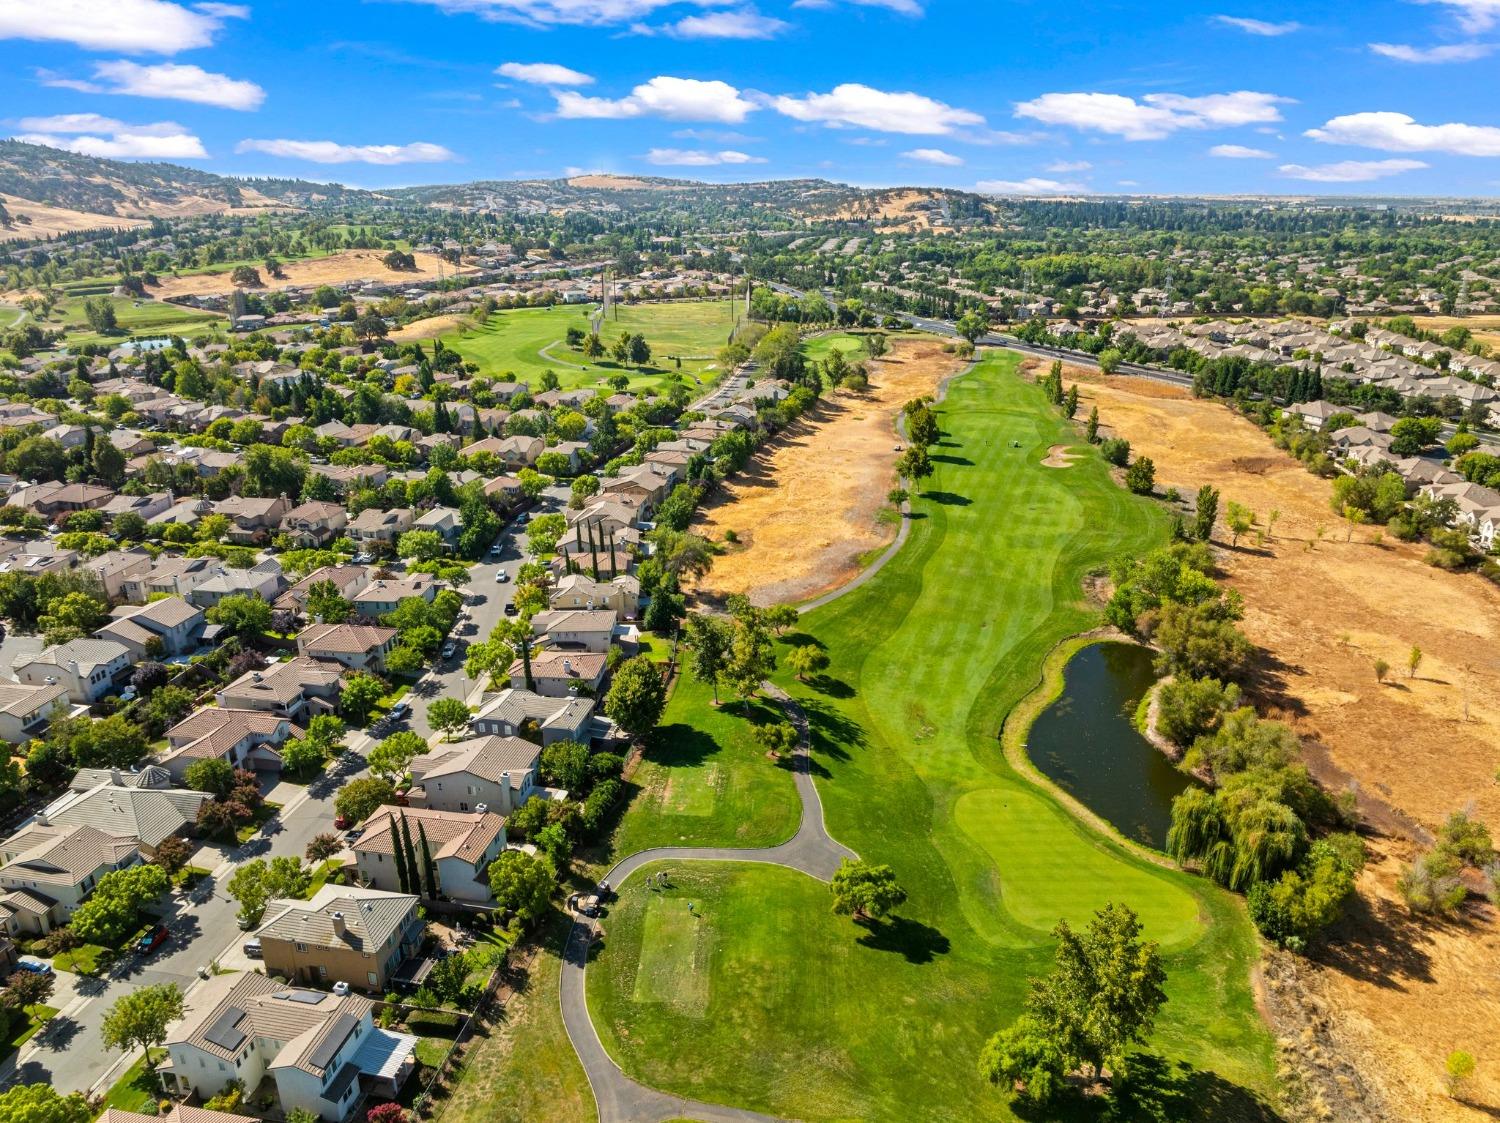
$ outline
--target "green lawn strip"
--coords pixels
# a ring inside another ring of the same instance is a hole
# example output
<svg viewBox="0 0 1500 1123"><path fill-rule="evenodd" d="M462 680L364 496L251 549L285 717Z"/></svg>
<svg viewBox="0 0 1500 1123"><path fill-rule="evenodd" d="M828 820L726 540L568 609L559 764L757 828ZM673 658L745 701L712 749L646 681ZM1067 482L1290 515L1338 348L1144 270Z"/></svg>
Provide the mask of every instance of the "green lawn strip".
<svg viewBox="0 0 1500 1123"><path fill-rule="evenodd" d="M726 300L622 306L603 326L601 336L608 347L624 332L643 334L653 351L652 364L642 372L608 358L592 363L564 343L569 327L588 331L593 304L499 311L481 327L464 329L441 338L444 345L479 364L482 374L529 382L536 389L545 370L554 370L563 388L602 387L608 379L620 374L628 376L632 390L663 385L665 372L679 369L670 355L682 358L681 370L691 388L699 378L706 386L717 376L714 355L728 340L734 321L731 306Z"/></svg>
<svg viewBox="0 0 1500 1123"><path fill-rule="evenodd" d="M95 975L101 967L101 963L114 955L113 950L99 945L86 943L68 951L61 952L54 956L52 962L55 969L86 975Z"/></svg>
<svg viewBox="0 0 1500 1123"><path fill-rule="evenodd" d="M266 801L254 809L252 821L234 828L237 843L242 845L253 839L268 822L273 819L281 808L281 804Z"/></svg>
<svg viewBox="0 0 1500 1123"><path fill-rule="evenodd" d="M1009 1118L1003 1099L979 1077L975 1061L986 1037L1018 1013L1028 977L1047 969L1056 919L1081 920L1107 899L1131 904L1164 947L1171 995L1152 1044L1167 1058L1151 1103L1133 1105L1140 1118L1207 1118L1235 1098L1248 1102L1272 1089L1272 1043L1254 1010L1248 981L1256 940L1237 901L1202 881L1161 866L1073 818L1053 796L1008 765L997 736L1007 714L1038 685L1047 656L1063 638L1095 627L1098 615L1083 599L1083 576L1121 552L1143 552L1167 539L1161 510L1120 490L1091 453L1066 473L1039 466L1050 444L1082 444L1033 387L1014 376L1015 357L994 357L954 384L941 413L947 437L934 452L937 474L923 486L908 544L869 584L807 617L787 642L822 642L833 660L827 675L808 685L777 676L808 708L827 826L835 836L871 860L891 864L911 896L898 921L869 933L829 913L828 888L796 873L757 865L674 867L674 878L712 926L708 1008L701 1019L635 997L646 929L645 892L626 892L606 923L607 942L590 971L589 998L605 1045L631 1075L672 1092L808 1120Z"/></svg>
<svg viewBox="0 0 1500 1123"><path fill-rule="evenodd" d="M342 868L342 864L338 858L325 860L313 872L307 892L303 895L303 899L311 900L316 894L328 881L332 875Z"/></svg>
<svg viewBox="0 0 1500 1123"><path fill-rule="evenodd" d="M560 910L544 921L538 954L528 973L525 988L507 1003L503 1015L484 1028L466 1052L462 1073L449 1095L438 1102L437 1121L448 1123L593 1123L597 1118L594 1102L585 1074L563 1026L559 1010L560 956L570 922Z"/></svg>
<svg viewBox="0 0 1500 1123"><path fill-rule="evenodd" d="M0 1047L0 1058L7 1057L32 1038L42 1027L59 1013L59 1009L45 1005L37 1005L25 1008L25 1018L17 1018L11 1028L9 1040Z"/></svg>
<svg viewBox="0 0 1500 1123"><path fill-rule="evenodd" d="M424 1037L419 1039L415 1047L415 1054L418 1061L426 1067L436 1067L441 1064L454 1044L451 1039L431 1037Z"/></svg>
<svg viewBox="0 0 1500 1123"><path fill-rule="evenodd" d="M796 832L800 810L790 769L768 759L752 735L755 725L784 720L780 709L763 700L752 700L748 710L743 702L723 692L721 706L713 707L711 690L687 673L678 677L661 724L631 778L636 789L613 839L613 851L619 857L652 847L685 845L766 846L784 841Z"/></svg>
<svg viewBox="0 0 1500 1123"><path fill-rule="evenodd" d="M147 1070L145 1056L136 1059L106 1094L101 1107L146 1114L155 1114L154 1108L164 1096L155 1070ZM167 1050L163 1048L151 1049L152 1056L157 1064L167 1056Z"/></svg>

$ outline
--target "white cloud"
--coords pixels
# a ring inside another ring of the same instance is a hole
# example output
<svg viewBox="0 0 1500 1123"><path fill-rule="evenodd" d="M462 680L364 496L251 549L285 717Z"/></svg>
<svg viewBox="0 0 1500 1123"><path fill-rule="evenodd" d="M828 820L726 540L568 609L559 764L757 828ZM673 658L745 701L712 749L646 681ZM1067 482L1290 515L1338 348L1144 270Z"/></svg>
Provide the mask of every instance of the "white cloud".
<svg viewBox="0 0 1500 1123"><path fill-rule="evenodd" d="M659 76L635 87L628 96L618 99L585 96L572 91L556 91L557 116L571 119L628 119L646 116L656 116L683 121L713 121L731 124L741 123L757 107L741 96L740 91L724 82Z"/></svg>
<svg viewBox="0 0 1500 1123"><path fill-rule="evenodd" d="M524 83L554 87L566 87L591 85L596 81L592 76L559 64L506 62L496 69L497 74Z"/></svg>
<svg viewBox="0 0 1500 1123"><path fill-rule="evenodd" d="M245 139L236 146L235 151L242 154L252 152L325 164L362 163L381 165L446 162L456 159L456 155L444 146L423 142L414 142L402 145L346 145L331 141L307 141L287 139Z"/></svg>
<svg viewBox="0 0 1500 1123"><path fill-rule="evenodd" d="M1051 173L1064 174L1090 170L1093 165L1088 161L1068 161L1058 160L1046 166L1044 170Z"/></svg>
<svg viewBox="0 0 1500 1123"><path fill-rule="evenodd" d="M685 139L724 144L757 142L760 138L731 130L691 128L674 129L671 134L675 139Z"/></svg>
<svg viewBox="0 0 1500 1123"><path fill-rule="evenodd" d="M1391 159L1376 161L1346 161L1316 166L1291 164L1281 165L1279 169L1280 173L1290 178L1315 182L1334 183L1368 182L1428 167L1425 162L1405 159Z"/></svg>
<svg viewBox="0 0 1500 1123"><path fill-rule="evenodd" d="M849 126L909 135L951 135L959 127L985 125L984 118L978 113L955 107L914 92L886 92L856 83L844 83L825 94L810 93L801 99L784 94L770 99L771 107L792 119L835 126Z"/></svg>
<svg viewBox="0 0 1500 1123"><path fill-rule="evenodd" d="M210 45L226 14L221 10L192 10L167 0L9 0L0 0L0 38L67 42L86 49L144 53L169 54Z"/></svg>
<svg viewBox="0 0 1500 1123"><path fill-rule="evenodd" d="M256 110L265 100L265 91L255 83L209 72L194 65L167 63L145 66L126 60L98 62L94 67L94 81L81 81L59 77L48 72L38 72L44 85L74 89L83 92L180 100L239 110Z"/></svg>
<svg viewBox="0 0 1500 1123"><path fill-rule="evenodd" d="M1016 106L1015 115L1048 123L1111 134L1132 141L1159 140L1179 130L1237 126L1282 120L1277 106L1291 100L1275 95L1250 91L1192 97L1175 94L1148 94L1139 102L1125 95L1090 92L1045 94Z"/></svg>
<svg viewBox="0 0 1500 1123"><path fill-rule="evenodd" d="M1379 55L1398 61L1416 64L1438 64L1450 62L1474 61L1489 56L1495 49L1495 44L1474 42L1421 48L1405 44L1369 43L1370 50Z"/></svg>
<svg viewBox="0 0 1500 1123"><path fill-rule="evenodd" d="M22 118L18 125L24 131L13 139L101 158L199 159L208 157L200 139L175 122L166 121L139 125L134 125L93 113Z"/></svg>
<svg viewBox="0 0 1500 1123"><path fill-rule="evenodd" d="M903 157L917 162L939 166L955 167L964 165L964 161L961 157L936 148L917 148L900 153Z"/></svg>
<svg viewBox="0 0 1500 1123"><path fill-rule="evenodd" d="M1232 144L1222 144L1210 148L1208 154L1213 157L1231 159L1274 159L1274 154L1266 150Z"/></svg>
<svg viewBox="0 0 1500 1123"><path fill-rule="evenodd" d="M1281 22L1272 22L1253 18L1235 17L1224 15L1214 15L1213 20L1218 23L1232 27L1252 35L1267 37L1277 37L1301 30L1302 24L1293 21Z"/></svg>
<svg viewBox="0 0 1500 1123"><path fill-rule="evenodd" d="M758 164L767 162L765 158L753 156L736 150L707 151L670 148L652 148L647 155L648 162L660 166L708 166Z"/></svg>
<svg viewBox="0 0 1500 1123"><path fill-rule="evenodd" d="M1306 136L1327 143L1353 145L1395 152L1440 152L1472 156L1500 156L1500 127L1450 123L1435 125L1422 125L1408 115L1394 112L1364 112L1332 118L1323 127L1307 130Z"/></svg>
<svg viewBox="0 0 1500 1123"><path fill-rule="evenodd" d="M200 2L192 5L195 10L215 18L248 20L251 16L251 9L246 5L229 3L209 2Z"/></svg>
<svg viewBox="0 0 1500 1123"><path fill-rule="evenodd" d="M772 39L792 26L786 21L763 15L751 8L717 12L687 16L675 22L655 27L638 24L631 29L638 34L653 35L659 34L674 38L688 40L715 39L748 40Z"/></svg>
<svg viewBox="0 0 1500 1123"><path fill-rule="evenodd" d="M879 8L910 16L921 16L925 13L922 5L915 0L847 0L847 2L857 6ZM805 9L828 9L834 7L832 0L795 0L791 7Z"/></svg>
<svg viewBox="0 0 1500 1123"><path fill-rule="evenodd" d="M1435 4L1454 9L1459 23L1466 30L1472 32L1487 30L1500 22L1500 0L1417 0L1421 2Z"/></svg>
<svg viewBox="0 0 1500 1123"><path fill-rule="evenodd" d="M516 23L532 27L617 25L643 19L662 9L686 4L700 8L726 7L732 0L408 0L412 2L427 4L450 14L470 14L490 22Z"/></svg>
<svg viewBox="0 0 1500 1123"><path fill-rule="evenodd" d="M1031 195L1076 194L1087 192L1087 188L1082 184L1035 177L1019 181L993 180L980 181L976 186L976 190L982 193L998 194Z"/></svg>

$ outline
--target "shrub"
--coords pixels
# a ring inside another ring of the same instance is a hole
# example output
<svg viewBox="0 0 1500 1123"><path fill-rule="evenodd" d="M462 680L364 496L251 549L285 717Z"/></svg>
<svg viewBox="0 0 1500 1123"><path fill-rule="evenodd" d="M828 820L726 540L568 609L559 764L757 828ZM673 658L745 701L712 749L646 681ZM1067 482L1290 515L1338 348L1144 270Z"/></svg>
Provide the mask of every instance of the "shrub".
<svg viewBox="0 0 1500 1123"><path fill-rule="evenodd" d="M1129 460L1130 448L1130 441L1120 438L1110 438L1102 441L1099 446L1101 454L1108 463L1120 467L1125 467Z"/></svg>
<svg viewBox="0 0 1500 1123"><path fill-rule="evenodd" d="M450 1011L432 1010L415 1010L406 1016L406 1025L408 1032L419 1036L452 1037L456 1036L461 1020L459 1015Z"/></svg>
<svg viewBox="0 0 1500 1123"><path fill-rule="evenodd" d="M1415 912L1448 916L1457 912L1468 894L1461 878L1461 861L1451 853L1435 849L1419 857L1416 862L1404 869L1398 880L1398 886L1409 907Z"/></svg>
<svg viewBox="0 0 1500 1123"><path fill-rule="evenodd" d="M1157 690L1157 729L1164 736L1178 745L1188 746L1199 737L1212 732L1219 727L1225 714L1239 707L1240 687L1211 678L1201 679L1185 678L1162 684Z"/></svg>

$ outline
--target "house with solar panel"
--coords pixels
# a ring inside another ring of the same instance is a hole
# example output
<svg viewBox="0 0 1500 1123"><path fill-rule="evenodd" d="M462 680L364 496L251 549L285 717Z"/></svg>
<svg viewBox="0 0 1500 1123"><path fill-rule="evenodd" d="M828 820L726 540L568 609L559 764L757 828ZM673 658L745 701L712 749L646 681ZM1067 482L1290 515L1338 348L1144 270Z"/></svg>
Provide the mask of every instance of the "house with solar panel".
<svg viewBox="0 0 1500 1123"><path fill-rule="evenodd" d="M214 1097L237 1079L246 1090L246 1102L258 1102L268 1093L274 1094L281 1117L300 1107L331 1123L348 1121L368 1099L393 1100L415 1066L416 1037L379 1028L372 1022L373 1002L357 994L340 995L288 986L259 973L217 974L188 992L186 1017L169 1030L166 1059L157 1068L164 1089L173 1096Z"/></svg>

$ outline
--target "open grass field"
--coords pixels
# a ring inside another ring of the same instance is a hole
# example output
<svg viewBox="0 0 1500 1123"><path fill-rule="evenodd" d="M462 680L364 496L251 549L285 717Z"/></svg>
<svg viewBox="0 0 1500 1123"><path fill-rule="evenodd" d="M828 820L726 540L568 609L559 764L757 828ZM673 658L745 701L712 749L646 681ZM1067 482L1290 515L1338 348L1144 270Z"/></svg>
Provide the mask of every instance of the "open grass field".
<svg viewBox="0 0 1500 1123"><path fill-rule="evenodd" d="M749 864L675 866L673 895L690 898L711 928L706 1011L701 1018L636 998L640 972L661 970L648 922L657 894L627 888L606 922L606 941L589 973L589 1003L607 1050L636 1078L671 1091L805 1120L961 1120L1010 1118L1004 1099L978 1076L976 1061L986 1037L1018 1013L1028 977L1051 963L1050 929L1061 917L1080 924L1105 900L1133 906L1165 951L1169 1000L1150 1045L1162 1059L1134 1063L1134 1091L1118 1117L1172 1120L1266 1118L1262 1097L1272 1094L1272 1042L1255 1008L1249 979L1257 943L1239 902L1202 881L1153 862L1075 819L1053 796L1009 767L997 737L1006 714L1038 685L1045 656L1063 638L1094 626L1099 612L1084 599L1083 578L1119 553L1143 551L1167 540L1165 513L1115 486L1102 462L1015 372L1015 357L999 355L953 384L940 414L945 433L905 548L869 584L807 617L786 643L822 643L833 661L828 673L809 685L777 676L807 709L829 831L867 859L892 865L911 898L894 921L865 928L831 914L828 887L793 871ZM1064 470L1040 465L1058 443L1078 448L1078 461ZM1100 1118L1100 1106L1079 1104L1078 1117Z"/></svg>
<svg viewBox="0 0 1500 1123"><path fill-rule="evenodd" d="M601 337L608 347L624 332L643 335L652 348L653 360L643 372L606 358L594 364L564 344L570 326L588 331L594 305L576 305L497 311L483 327L460 330L441 337L443 344L479 364L482 373L537 385L544 370L554 370L563 388L592 387L620 373L629 376L632 389L662 385L665 371L677 370L677 358L690 387L698 378L706 385L719 375L714 356L729 339L734 320L730 301L619 305L617 314L604 323Z"/></svg>
<svg viewBox="0 0 1500 1123"><path fill-rule="evenodd" d="M753 737L754 725L783 720L780 710L760 701L751 702L748 717L743 703L723 692L724 707L713 707L711 691L688 674L679 675L657 735L632 774L633 798L612 840L615 853L622 855L657 846L702 845L762 846L778 844L795 834L800 810L790 772L768 758Z"/></svg>
<svg viewBox="0 0 1500 1123"><path fill-rule="evenodd" d="M1307 473L1254 426L1218 403L1193 399L1157 384L1067 368L1065 379L1080 384L1083 415L1097 402L1104 431L1128 438L1136 452L1153 458L1159 486L1177 486L1185 495L1206 482L1220 489L1223 499L1251 507L1264 530L1270 510L1281 514L1262 546L1244 540L1220 556L1229 583L1246 598L1245 632L1272 657L1258 685L1261 703L1278 709L1311 747L1313 769L1334 789L1357 780L1367 818L1389 833L1405 833L1414 822L1431 831L1451 812L1468 805L1492 830L1500 826L1500 786L1493 781L1500 762L1500 666L1486 655L1500 639L1500 591L1477 576L1446 573L1423 563L1425 548L1385 537L1377 546L1372 527L1349 529L1329 508L1330 482ZM1377 838L1360 886L1361 900L1338 930L1321 974L1308 987L1321 995L1324 1010L1340 1012L1346 1055L1363 1057L1362 1071L1387 1075L1385 1091L1393 1112L1406 1119L1449 1119L1458 1110L1437 1079L1447 1052L1458 1047L1489 1056L1500 1052L1500 997L1488 983L1500 968L1500 925L1493 910L1471 907L1464 923L1433 926L1411 919L1394 884L1413 847L1397 838ZM1500 1104L1500 1072L1490 1065L1472 1081L1475 1101ZM1376 658L1402 669L1381 684L1372 670ZM1414 644L1424 653L1416 675L1406 677L1406 655Z"/></svg>
<svg viewBox="0 0 1500 1123"><path fill-rule="evenodd" d="M746 470L734 476L698 514L699 532L719 541L732 529L738 539L694 588L709 598L744 592L756 603L802 602L845 584L896 535L897 525L885 496L895 484L893 469L900 440L894 425L904 402L934 392L942 379L963 369L964 362L945 352L932 335L893 339L888 355L869 364L870 386L860 393L836 391L759 452ZM855 339L851 336L821 336L809 341L808 348L824 340Z"/></svg>
<svg viewBox="0 0 1500 1123"><path fill-rule="evenodd" d="M75 345L99 342L110 343L132 338L146 338L175 333L186 336L228 323L224 317L215 313L154 301L139 301L122 297L107 297L115 309L119 333L102 337L90 329L84 310L85 296L77 296L58 303L48 318L38 322L48 329L63 328L67 334L67 341Z"/></svg>

